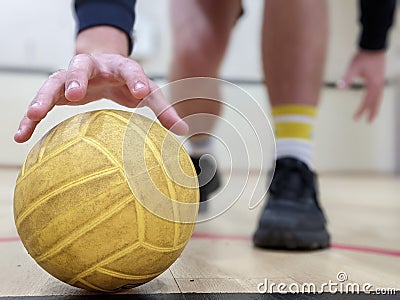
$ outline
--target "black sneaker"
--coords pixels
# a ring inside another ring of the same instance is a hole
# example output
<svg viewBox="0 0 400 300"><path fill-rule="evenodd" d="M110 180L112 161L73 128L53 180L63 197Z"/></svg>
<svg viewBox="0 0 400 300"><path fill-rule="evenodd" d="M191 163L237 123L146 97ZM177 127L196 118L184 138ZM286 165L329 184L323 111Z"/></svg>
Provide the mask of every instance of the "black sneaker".
<svg viewBox="0 0 400 300"><path fill-rule="evenodd" d="M204 155L201 157L191 157L193 163L197 173L199 182L200 192L200 202L204 202L209 199L211 193L215 192L220 186L220 178L215 160L209 155Z"/></svg>
<svg viewBox="0 0 400 300"><path fill-rule="evenodd" d="M258 227L253 237L254 246L265 248L304 250L310 250L330 247L330 236L326 229L326 220L317 199L318 195L317 182L316 174L311 171L306 164L294 158L279 158L276 163L276 168L270 188L268 201L261 216Z"/></svg>

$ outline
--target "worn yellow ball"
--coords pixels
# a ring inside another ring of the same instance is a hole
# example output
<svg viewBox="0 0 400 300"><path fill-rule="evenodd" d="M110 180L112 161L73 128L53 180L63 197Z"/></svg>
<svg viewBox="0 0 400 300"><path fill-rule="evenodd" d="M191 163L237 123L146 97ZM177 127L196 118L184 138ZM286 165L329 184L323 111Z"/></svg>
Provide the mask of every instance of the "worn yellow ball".
<svg viewBox="0 0 400 300"><path fill-rule="evenodd" d="M71 285L87 289L109 292L146 283L162 273L178 258L191 236L197 214L199 195L196 173L189 156L173 135L157 123L140 115L116 110L102 110L77 115L56 126L34 146L27 157L17 180L14 197L14 214L16 226L22 241L32 258L44 269L55 277Z"/></svg>

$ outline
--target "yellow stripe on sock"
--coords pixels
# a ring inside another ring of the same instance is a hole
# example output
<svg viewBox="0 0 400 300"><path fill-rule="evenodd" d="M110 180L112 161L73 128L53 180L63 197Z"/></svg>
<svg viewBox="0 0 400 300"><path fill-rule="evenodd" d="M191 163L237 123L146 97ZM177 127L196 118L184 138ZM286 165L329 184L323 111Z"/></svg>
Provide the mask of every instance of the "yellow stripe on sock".
<svg viewBox="0 0 400 300"><path fill-rule="evenodd" d="M275 124L275 135L276 139L287 138L294 138L299 139L312 140L313 136L313 127L311 124L303 123L298 123L284 122L286 123L281 123Z"/></svg>
<svg viewBox="0 0 400 300"><path fill-rule="evenodd" d="M301 115L315 118L317 114L317 111L315 106L305 105L296 105L290 104L292 105L284 105L274 106L272 109L272 114L275 118L275 116L286 115Z"/></svg>

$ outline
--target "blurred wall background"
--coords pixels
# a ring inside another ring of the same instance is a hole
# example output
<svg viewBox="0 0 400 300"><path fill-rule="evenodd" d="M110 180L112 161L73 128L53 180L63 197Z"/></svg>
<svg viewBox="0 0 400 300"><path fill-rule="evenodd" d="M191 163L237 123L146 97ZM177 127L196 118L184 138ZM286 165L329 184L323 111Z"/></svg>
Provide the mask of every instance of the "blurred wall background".
<svg viewBox="0 0 400 300"><path fill-rule="evenodd" d="M41 123L31 142L19 146L13 142L12 137L27 106L42 83L48 76L40 70L54 71L66 67L73 52L73 43L75 32L71 0L40 0L34 1L22 0L6 1L0 12L0 83L2 112L0 132L0 166L20 166L31 146L50 128L61 120L81 111L117 106L107 101L98 102L82 108L63 107L55 109L46 120ZM388 55L388 78L390 82L385 90L384 99L379 117L372 125L362 122L356 123L352 120L352 116L361 99L362 91L339 91L324 87L321 97L321 104L316 135L316 166L319 170L327 172L394 172L400 169L399 157L400 153L400 126L397 116L400 112L398 90L400 86L398 79L400 72L400 41L399 26L395 25L391 34L391 45ZM149 76L166 76L171 53L168 14L168 0L138 0L137 7L136 38L136 46L133 56L140 61ZM238 23L233 33L229 49L222 70L222 78L260 81L262 77L260 61L260 29L263 0L243 0L245 13ZM330 8L330 46L325 78L326 82L334 82L340 78L356 49L359 30L358 21L357 0L329 0ZM267 97L263 86L259 84L243 84L242 86L268 113ZM219 150L217 156L222 167L228 167L229 163ZM217 135L224 136L226 129L222 124L216 130ZM227 111L225 118L236 118ZM247 167L239 164L232 167L238 169ZM250 168L258 168L256 163ZM254 122L263 122L255 118Z"/></svg>

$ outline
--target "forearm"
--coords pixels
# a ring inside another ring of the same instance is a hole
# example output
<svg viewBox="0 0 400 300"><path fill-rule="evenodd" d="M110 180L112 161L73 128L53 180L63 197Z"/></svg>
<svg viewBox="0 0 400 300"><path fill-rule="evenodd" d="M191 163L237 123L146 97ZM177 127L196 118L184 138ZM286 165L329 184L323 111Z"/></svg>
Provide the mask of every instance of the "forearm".
<svg viewBox="0 0 400 300"><path fill-rule="evenodd" d="M109 26L95 26L82 31L78 35L76 41L76 48L75 50L76 54L93 53L100 53L119 54L124 56L128 56L129 52L129 41L127 35L122 31L116 28Z"/></svg>
<svg viewBox="0 0 400 300"><path fill-rule="evenodd" d="M78 34L76 48L76 53L105 53L103 52L119 54L126 56L131 53L133 45L132 36L133 27L135 20L135 13L134 9L136 0L75 0L75 10L77 21L77 30Z"/></svg>

